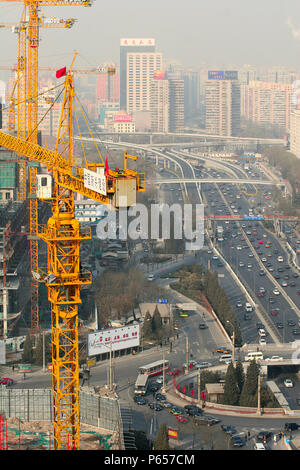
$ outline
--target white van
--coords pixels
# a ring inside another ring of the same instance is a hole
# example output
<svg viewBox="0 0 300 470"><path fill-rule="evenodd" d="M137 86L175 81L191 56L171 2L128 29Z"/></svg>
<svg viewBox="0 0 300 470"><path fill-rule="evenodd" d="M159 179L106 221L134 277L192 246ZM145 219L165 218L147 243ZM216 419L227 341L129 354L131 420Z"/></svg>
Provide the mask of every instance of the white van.
<svg viewBox="0 0 300 470"><path fill-rule="evenodd" d="M232 361L232 355L226 354L228 355L223 355L219 358L219 362L227 362Z"/></svg>
<svg viewBox="0 0 300 470"><path fill-rule="evenodd" d="M245 307L246 312L252 312L253 308L250 303L246 302Z"/></svg>
<svg viewBox="0 0 300 470"><path fill-rule="evenodd" d="M256 361L265 359L263 357L263 353L261 351L257 351L255 352L250 352L246 355L244 360L247 361L256 360Z"/></svg>

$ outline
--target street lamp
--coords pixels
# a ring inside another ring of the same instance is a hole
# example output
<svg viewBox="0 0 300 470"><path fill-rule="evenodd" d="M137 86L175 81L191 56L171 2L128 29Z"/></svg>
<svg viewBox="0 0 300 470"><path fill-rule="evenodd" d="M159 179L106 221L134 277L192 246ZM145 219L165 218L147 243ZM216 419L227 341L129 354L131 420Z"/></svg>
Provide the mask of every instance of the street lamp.
<svg viewBox="0 0 300 470"><path fill-rule="evenodd" d="M233 324L228 320L226 322L230 324L232 326L233 332L231 337L232 343L232 362L234 365L235 359L235 332Z"/></svg>

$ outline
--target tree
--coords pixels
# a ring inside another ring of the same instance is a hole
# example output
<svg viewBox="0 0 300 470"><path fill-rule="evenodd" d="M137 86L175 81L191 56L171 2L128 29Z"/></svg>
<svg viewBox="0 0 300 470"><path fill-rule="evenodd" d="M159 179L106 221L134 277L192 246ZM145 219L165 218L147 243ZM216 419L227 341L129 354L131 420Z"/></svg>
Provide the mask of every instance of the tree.
<svg viewBox="0 0 300 470"><path fill-rule="evenodd" d="M242 391L245 379L245 375L243 365L240 356L236 365L236 376L237 382L239 389L240 394L241 392Z"/></svg>
<svg viewBox="0 0 300 470"><path fill-rule="evenodd" d="M51 335L45 335L44 345L43 344L43 335L39 335L37 341L36 347L34 351L34 360L35 364L39 365L43 365L44 346L45 345L45 361L46 363L51 362L52 358L51 341L50 343L51 337Z"/></svg>
<svg viewBox="0 0 300 470"><path fill-rule="evenodd" d="M152 327L152 318L149 312L150 311L147 311L144 319L143 328L143 334L144 338L148 339L152 338L152 332L153 334Z"/></svg>
<svg viewBox="0 0 300 470"><path fill-rule="evenodd" d="M30 334L28 334L25 339L24 344L24 348L22 354L22 361L26 363L32 363L34 358L33 352L33 348L32 339Z"/></svg>
<svg viewBox="0 0 300 470"><path fill-rule="evenodd" d="M161 335L162 329L162 321L160 313L158 308L156 304L152 318L152 330L154 335L158 337L162 336Z"/></svg>
<svg viewBox="0 0 300 470"><path fill-rule="evenodd" d="M224 391L223 398L223 402L224 404L233 405L237 405L239 401L239 388L237 380L236 371L234 366L232 362L228 365L227 371L225 377Z"/></svg>
<svg viewBox="0 0 300 470"><path fill-rule="evenodd" d="M158 431L157 436L154 442L153 449L154 450L168 450L170 449L169 444L169 440L166 423L162 423L159 428Z"/></svg>
<svg viewBox="0 0 300 470"><path fill-rule="evenodd" d="M259 371L259 367L255 361L255 360L251 361L247 371L245 380L243 388L241 393L240 400L240 406L257 406L258 379Z"/></svg>
<svg viewBox="0 0 300 470"><path fill-rule="evenodd" d="M137 450L144 450L148 451L151 450L151 446L150 442L147 438L145 431L141 430L134 430L135 444Z"/></svg>

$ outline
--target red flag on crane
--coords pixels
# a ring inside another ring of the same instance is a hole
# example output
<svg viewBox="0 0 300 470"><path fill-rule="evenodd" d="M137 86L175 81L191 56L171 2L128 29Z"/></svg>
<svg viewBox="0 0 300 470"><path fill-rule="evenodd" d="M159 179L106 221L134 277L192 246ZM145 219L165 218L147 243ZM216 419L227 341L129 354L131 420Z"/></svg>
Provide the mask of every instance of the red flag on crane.
<svg viewBox="0 0 300 470"><path fill-rule="evenodd" d="M64 76L66 76L66 67L63 68L56 71L56 78L60 78Z"/></svg>
<svg viewBox="0 0 300 470"><path fill-rule="evenodd" d="M107 155L106 157L105 164L105 176L109 175L109 168L107 159Z"/></svg>

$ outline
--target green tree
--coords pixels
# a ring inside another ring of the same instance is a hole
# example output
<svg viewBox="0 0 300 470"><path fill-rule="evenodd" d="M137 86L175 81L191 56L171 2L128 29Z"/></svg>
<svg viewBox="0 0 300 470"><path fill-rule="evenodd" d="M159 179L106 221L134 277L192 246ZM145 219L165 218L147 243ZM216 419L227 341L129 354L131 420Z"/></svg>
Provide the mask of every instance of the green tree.
<svg viewBox="0 0 300 470"><path fill-rule="evenodd" d="M259 367L255 361L251 361L247 371L245 380L243 388L241 393L240 400L240 406L257 406L258 377L259 373Z"/></svg>
<svg viewBox="0 0 300 470"><path fill-rule="evenodd" d="M152 318L152 330L155 335L159 337L161 333L162 329L162 321L160 313L158 308L156 305Z"/></svg>
<svg viewBox="0 0 300 470"><path fill-rule="evenodd" d="M169 440L166 423L162 423L159 428L158 431L157 436L154 442L153 446L153 450L168 450L170 449L169 444Z"/></svg>
<svg viewBox="0 0 300 470"><path fill-rule="evenodd" d="M239 356L239 358L236 365L236 376L237 382L239 389L240 394L241 392L242 391L245 379L245 376L243 364L241 359Z"/></svg>
<svg viewBox="0 0 300 470"><path fill-rule="evenodd" d="M144 319L143 326L143 334L145 339L151 339L153 331L152 330L152 318L149 312L150 311L147 311Z"/></svg>
<svg viewBox="0 0 300 470"><path fill-rule="evenodd" d="M232 362L228 365L227 371L225 377L224 391L223 398L223 402L224 404L233 405L237 405L239 402L239 388L237 380L236 371L234 366Z"/></svg>
<svg viewBox="0 0 300 470"><path fill-rule="evenodd" d="M33 351L33 347L32 338L30 334L28 334L25 339L24 344L24 348L22 354L22 361L26 363L33 363L34 356Z"/></svg>

